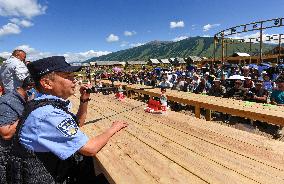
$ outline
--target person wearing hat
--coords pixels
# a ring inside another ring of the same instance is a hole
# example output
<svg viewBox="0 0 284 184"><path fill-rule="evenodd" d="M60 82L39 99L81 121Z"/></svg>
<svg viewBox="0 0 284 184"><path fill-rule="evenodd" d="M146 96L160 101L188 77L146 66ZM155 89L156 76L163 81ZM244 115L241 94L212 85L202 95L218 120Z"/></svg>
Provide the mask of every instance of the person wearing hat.
<svg viewBox="0 0 284 184"><path fill-rule="evenodd" d="M0 97L0 183L8 183L6 176L7 174L7 166L9 158L11 146L11 140L16 130L16 127L18 123L20 117L23 113L24 107L28 99L28 96L27 91L33 87L34 83L30 76L29 76L24 79L22 86L11 92L7 93L4 95Z"/></svg>
<svg viewBox="0 0 284 184"><path fill-rule="evenodd" d="M258 80L257 82L256 80L255 87L250 88L248 92L245 95L245 99L251 101L261 103L266 103L267 101L268 96L268 92L267 90L263 88L263 82L262 80Z"/></svg>
<svg viewBox="0 0 284 184"><path fill-rule="evenodd" d="M210 96L223 97L223 96L226 92L226 91L225 87L221 85L221 83L220 79L214 79L213 82L213 84L211 88L209 89L208 94Z"/></svg>
<svg viewBox="0 0 284 184"><path fill-rule="evenodd" d="M242 87L243 82L240 80L236 80L234 84L234 87L233 87L227 91L225 95L224 96L224 97L237 99L238 100L242 100L244 99L244 95L246 91L245 88Z"/></svg>
<svg viewBox="0 0 284 184"><path fill-rule="evenodd" d="M73 73L80 70L80 66L72 66L66 62L64 56L55 56L44 58L30 63L28 66L29 71L35 82L36 89L43 95L33 100L26 106L24 115L17 127L17 130L13 140L12 155L12 183L86 183L90 182L83 179L89 179L80 174L88 173L88 169L83 171L79 169L78 164L83 160L82 155L87 156L94 156L108 141L117 131L127 126L127 122L118 121L114 122L111 127L101 134L95 137L90 139L81 131L79 127L83 126L86 118L88 102L91 96L87 92L87 86L80 87L80 104L77 115L72 114L69 110L70 102L66 99L75 93L75 82Z"/></svg>
<svg viewBox="0 0 284 184"><path fill-rule="evenodd" d="M245 81L244 80L243 86L244 88L249 90L250 89L255 87L255 85L253 81L252 82L251 77L244 77Z"/></svg>

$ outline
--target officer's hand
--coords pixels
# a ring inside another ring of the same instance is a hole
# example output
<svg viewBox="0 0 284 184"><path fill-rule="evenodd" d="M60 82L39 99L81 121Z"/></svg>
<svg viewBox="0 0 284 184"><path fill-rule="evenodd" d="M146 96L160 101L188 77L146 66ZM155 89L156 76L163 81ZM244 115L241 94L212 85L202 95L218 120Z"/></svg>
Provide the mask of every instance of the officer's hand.
<svg viewBox="0 0 284 184"><path fill-rule="evenodd" d="M88 92L86 90L92 86L89 85L84 85L80 87L80 92L81 96L80 99L85 100L89 98L90 97L90 93L86 93Z"/></svg>
<svg viewBox="0 0 284 184"><path fill-rule="evenodd" d="M114 121L110 129L111 129L114 133L117 132L123 128L127 127L128 125L128 123L123 121Z"/></svg>

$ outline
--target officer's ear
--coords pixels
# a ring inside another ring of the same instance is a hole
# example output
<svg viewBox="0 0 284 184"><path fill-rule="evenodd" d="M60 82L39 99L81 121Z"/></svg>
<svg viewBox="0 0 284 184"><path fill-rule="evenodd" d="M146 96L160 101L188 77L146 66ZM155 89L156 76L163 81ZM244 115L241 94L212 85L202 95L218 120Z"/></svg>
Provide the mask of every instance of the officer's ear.
<svg viewBox="0 0 284 184"><path fill-rule="evenodd" d="M52 81L47 78L43 78L41 79L40 80L40 84L42 88L46 90L47 89L48 90L52 89L52 83L51 85Z"/></svg>
<svg viewBox="0 0 284 184"><path fill-rule="evenodd" d="M40 79L40 83L43 89L47 90L51 90L53 87L53 85L54 73L49 73L51 74L48 74L44 76Z"/></svg>

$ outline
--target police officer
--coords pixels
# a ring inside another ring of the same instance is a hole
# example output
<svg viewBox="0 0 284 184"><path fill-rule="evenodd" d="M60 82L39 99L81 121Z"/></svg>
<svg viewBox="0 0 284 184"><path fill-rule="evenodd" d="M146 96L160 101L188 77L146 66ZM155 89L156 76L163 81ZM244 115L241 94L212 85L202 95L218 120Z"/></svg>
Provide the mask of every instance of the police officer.
<svg viewBox="0 0 284 184"><path fill-rule="evenodd" d="M80 89L81 96L80 99L80 105L76 116L69 111L70 104L67 98L75 93L75 82L73 72L79 71L80 67L76 66L72 66L66 62L64 56L54 56L34 61L28 65L29 72L35 81L36 88L42 95L31 102L27 107L23 118L17 128L15 139L13 143L13 159L12 166L13 172L12 183L58 183L79 182L76 178L71 181L70 178L73 174L71 172L78 162L80 157L77 153L87 156L94 156L108 141L117 131L127 126L127 123L119 121L114 122L110 128L100 135L90 139L78 128L83 126L86 118L88 101L90 96L86 91L87 87L83 85Z"/></svg>

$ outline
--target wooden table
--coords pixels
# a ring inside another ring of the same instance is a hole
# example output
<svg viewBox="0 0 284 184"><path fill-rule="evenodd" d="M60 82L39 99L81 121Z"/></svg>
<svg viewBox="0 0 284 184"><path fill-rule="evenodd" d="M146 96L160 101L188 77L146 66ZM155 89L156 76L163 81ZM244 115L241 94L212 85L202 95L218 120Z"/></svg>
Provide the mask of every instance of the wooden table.
<svg viewBox="0 0 284 184"><path fill-rule="evenodd" d="M130 125L113 136L109 142L97 155L94 159L95 163L108 179L110 183L127 184L152 183L183 183L266 183L277 184L284 183L284 143L253 134L181 114L180 113L168 111L166 115L144 113L145 103L126 98L124 102L117 101L113 95L92 94L88 109L87 124L83 127L83 131L89 136L92 137L101 133L110 126L112 121L117 120L123 120L128 122ZM74 98L72 100L75 110L79 104L79 100Z"/></svg>
<svg viewBox="0 0 284 184"><path fill-rule="evenodd" d="M250 119L270 123L272 124L284 126L284 107L280 106L250 102L247 102L239 100L210 96L200 94L196 94L188 92L181 92L176 90L172 90L168 89L166 93L168 100L171 101L193 106L195 107L195 117L200 118L200 108L204 108L206 111L206 120L209 121L211 120L211 111L216 111ZM136 84L134 85L130 85L124 84L125 89L126 87L127 95L133 91L139 94L149 95L151 97L160 97L161 93L159 88L151 89L145 89L150 87ZM129 94L128 97L132 97Z"/></svg>

